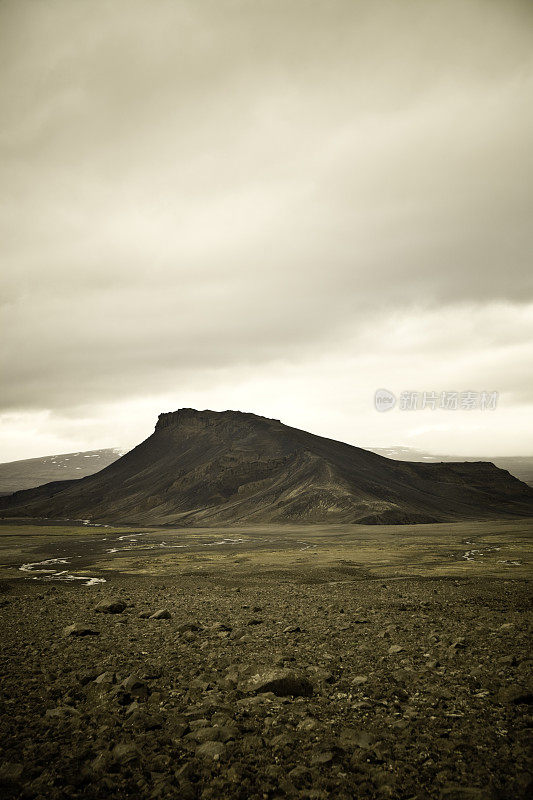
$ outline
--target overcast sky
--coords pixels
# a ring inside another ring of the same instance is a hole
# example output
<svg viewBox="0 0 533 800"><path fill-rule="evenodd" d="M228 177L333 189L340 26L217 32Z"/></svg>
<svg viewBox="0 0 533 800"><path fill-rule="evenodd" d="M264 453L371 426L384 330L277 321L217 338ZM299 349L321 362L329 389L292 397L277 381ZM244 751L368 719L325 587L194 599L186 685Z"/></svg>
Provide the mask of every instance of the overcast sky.
<svg viewBox="0 0 533 800"><path fill-rule="evenodd" d="M130 447L151 433L158 413L182 407L248 410L361 446L405 445L459 455L533 455L533 283L532 279L533 83L533 3L508 0L97 0L0 0L0 172L1 342L0 461L108 446ZM374 410L374 391L383 386L399 396L402 391L499 391L496 410Z"/></svg>

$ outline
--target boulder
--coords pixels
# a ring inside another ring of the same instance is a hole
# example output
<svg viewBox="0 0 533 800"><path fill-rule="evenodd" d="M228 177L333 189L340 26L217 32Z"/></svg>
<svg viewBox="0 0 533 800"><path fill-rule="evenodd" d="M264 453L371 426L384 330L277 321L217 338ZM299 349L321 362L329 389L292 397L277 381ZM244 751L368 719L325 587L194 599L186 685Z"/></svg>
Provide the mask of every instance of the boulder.
<svg viewBox="0 0 533 800"><path fill-rule="evenodd" d="M166 620L171 618L171 616L170 612L166 609L160 609L153 613L149 616L149 619L160 620Z"/></svg>
<svg viewBox="0 0 533 800"><path fill-rule="evenodd" d="M97 604L95 608L95 612L99 613L112 614L119 614L123 612L126 608L126 603L120 600L114 599L115 600L103 600Z"/></svg>
<svg viewBox="0 0 533 800"><path fill-rule="evenodd" d="M226 751L226 747L222 742L216 741L208 741L198 746L196 750L196 755L207 760L213 760L217 761L224 757Z"/></svg>
<svg viewBox="0 0 533 800"><path fill-rule="evenodd" d="M63 636L67 637L74 636L78 637L85 636L95 636L100 634L100 632L82 623L73 623L63 629Z"/></svg>
<svg viewBox="0 0 533 800"><path fill-rule="evenodd" d="M307 677L297 672L285 669L279 670L272 670L252 677L246 686L247 691L258 693L264 693L271 692L277 696L302 696L309 697L313 695L314 691L313 685Z"/></svg>
<svg viewBox="0 0 533 800"><path fill-rule="evenodd" d="M121 684L121 688L130 695L135 698L142 699L146 699L149 693L149 689L146 682L133 675L129 675Z"/></svg>

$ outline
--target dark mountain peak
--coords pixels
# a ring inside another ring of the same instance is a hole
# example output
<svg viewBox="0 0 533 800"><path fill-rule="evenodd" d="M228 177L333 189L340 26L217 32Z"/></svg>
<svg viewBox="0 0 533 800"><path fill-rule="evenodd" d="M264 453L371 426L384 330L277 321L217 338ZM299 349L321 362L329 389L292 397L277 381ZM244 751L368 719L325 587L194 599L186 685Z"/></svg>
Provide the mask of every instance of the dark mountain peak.
<svg viewBox="0 0 533 800"><path fill-rule="evenodd" d="M533 490L508 473L488 463L419 463L394 461L371 452L284 425L280 421L241 411L215 411L184 408L160 415L154 433L140 445L98 473L80 480L56 482L0 499L3 516L64 518L123 523L194 525L307 522L364 523L406 523L525 516L533 516Z"/></svg>
<svg viewBox="0 0 533 800"><path fill-rule="evenodd" d="M229 423L235 425L246 423L276 423L280 424L278 420L274 420L248 412L244 412L236 410L214 411L210 410L198 410L191 408L182 408L175 411L162 413L159 415L155 430L159 430L184 426L195 426L199 428L211 427L217 425Z"/></svg>

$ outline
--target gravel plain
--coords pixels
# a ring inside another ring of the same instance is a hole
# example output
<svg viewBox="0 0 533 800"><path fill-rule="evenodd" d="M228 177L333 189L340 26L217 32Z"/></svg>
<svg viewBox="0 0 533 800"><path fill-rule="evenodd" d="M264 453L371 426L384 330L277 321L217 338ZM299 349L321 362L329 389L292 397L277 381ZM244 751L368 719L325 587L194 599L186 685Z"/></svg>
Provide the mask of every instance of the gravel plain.
<svg viewBox="0 0 533 800"><path fill-rule="evenodd" d="M426 575L378 574L315 555L320 564L297 562L303 548L283 550L283 563L259 570L244 555L241 544L237 557L213 553L200 569L183 554L166 569L107 573L107 583L85 586L75 582L43 581L4 569L0 583L1 661L0 793L7 798L155 798L267 800L274 798L378 798L458 800L512 800L529 796L532 787L531 742L531 597L529 581L500 566L501 576L467 573L462 562L457 577L430 569Z"/></svg>

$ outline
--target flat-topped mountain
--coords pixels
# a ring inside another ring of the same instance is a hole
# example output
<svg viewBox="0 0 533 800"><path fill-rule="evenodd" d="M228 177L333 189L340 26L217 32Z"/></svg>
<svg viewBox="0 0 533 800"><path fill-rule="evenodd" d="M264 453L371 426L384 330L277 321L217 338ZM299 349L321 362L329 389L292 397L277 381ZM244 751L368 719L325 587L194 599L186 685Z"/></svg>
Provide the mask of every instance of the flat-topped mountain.
<svg viewBox="0 0 533 800"><path fill-rule="evenodd" d="M279 421L237 411L212 412L184 409L160 415L154 433L138 446L96 474L78 480L58 481L0 499L1 517L44 517L58 519L84 519L118 523L198 525L299 522L408 523L533 516L533 489L490 462L418 463L392 460L366 450L286 426Z"/></svg>

